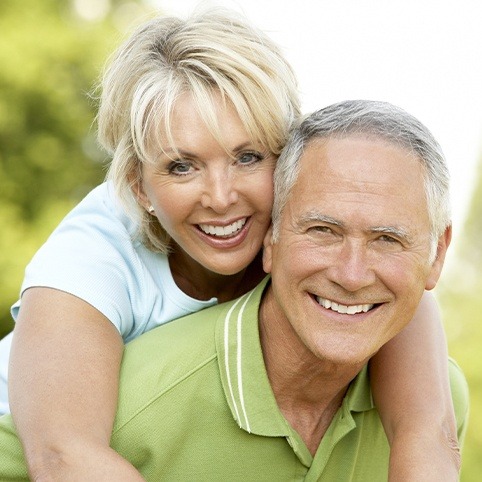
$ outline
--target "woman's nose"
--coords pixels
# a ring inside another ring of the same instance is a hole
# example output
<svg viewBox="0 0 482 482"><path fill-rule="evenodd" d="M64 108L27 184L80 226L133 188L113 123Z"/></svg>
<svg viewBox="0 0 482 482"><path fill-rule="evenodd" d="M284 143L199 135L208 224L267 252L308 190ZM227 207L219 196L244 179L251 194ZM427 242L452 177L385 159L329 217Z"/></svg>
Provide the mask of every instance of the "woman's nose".
<svg viewBox="0 0 482 482"><path fill-rule="evenodd" d="M235 182L227 173L216 173L209 176L209 180L205 184L201 198L201 203L204 208L210 208L216 212L221 214L227 212L230 206L234 204L238 201L238 193L236 189Z"/></svg>

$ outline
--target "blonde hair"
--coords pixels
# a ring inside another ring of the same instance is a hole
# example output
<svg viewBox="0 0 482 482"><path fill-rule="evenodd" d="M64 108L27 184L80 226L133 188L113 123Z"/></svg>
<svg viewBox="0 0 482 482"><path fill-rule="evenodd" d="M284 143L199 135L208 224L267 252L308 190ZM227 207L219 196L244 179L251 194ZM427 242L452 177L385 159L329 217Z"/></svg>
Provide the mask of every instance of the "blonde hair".
<svg viewBox="0 0 482 482"><path fill-rule="evenodd" d="M155 150L162 150L161 133L171 140L170 121L177 99L185 92L191 93L197 108L214 136L219 139L213 96L214 91L219 92L224 100L234 107L244 127L252 139L277 156L286 142L290 126L301 115L296 80L291 68L276 45L261 31L233 12L218 8L196 13L184 20L174 17L157 17L140 26L114 54L104 73L98 118L98 131L99 141L112 157L108 177L113 181L117 194L137 222L142 240L151 249L166 253L171 239L155 217L140 206L134 191L141 185L141 165L145 162L152 162L155 157Z"/></svg>

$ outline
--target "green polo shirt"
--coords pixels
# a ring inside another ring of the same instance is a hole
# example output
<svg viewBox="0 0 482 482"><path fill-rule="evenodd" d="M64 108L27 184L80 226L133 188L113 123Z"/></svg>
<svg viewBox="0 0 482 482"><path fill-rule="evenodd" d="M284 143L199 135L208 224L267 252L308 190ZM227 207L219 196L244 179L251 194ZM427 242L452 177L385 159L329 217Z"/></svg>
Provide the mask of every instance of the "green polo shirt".
<svg viewBox="0 0 482 482"><path fill-rule="evenodd" d="M113 448L136 466L148 481L282 481L383 481L387 479L389 449L381 423L372 401L366 367L353 381L341 406L328 429L314 458L297 433L292 429L278 409L265 369L258 331L258 309L266 281L255 290L236 301L209 308L153 330L127 345L122 364L119 407L111 442ZM0 481L27 480L19 443L14 434L9 416L0 420ZM467 385L459 368L451 363L451 378L460 436L463 436L468 403Z"/></svg>

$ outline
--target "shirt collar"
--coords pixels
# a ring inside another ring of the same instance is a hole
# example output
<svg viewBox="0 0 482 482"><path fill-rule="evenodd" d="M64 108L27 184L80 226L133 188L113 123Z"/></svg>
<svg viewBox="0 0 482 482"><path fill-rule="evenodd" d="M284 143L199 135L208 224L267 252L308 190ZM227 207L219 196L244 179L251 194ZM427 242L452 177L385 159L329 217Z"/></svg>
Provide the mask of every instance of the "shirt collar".
<svg viewBox="0 0 482 482"><path fill-rule="evenodd" d="M259 305L270 278L266 277L256 288L234 302L227 304L216 324L216 345L220 374L227 402L234 418L240 427L250 433L268 436L292 436L293 431L279 409L266 372L260 341L258 319ZM351 412L370 410L374 407L369 386L366 366L351 383L341 409L351 419Z"/></svg>

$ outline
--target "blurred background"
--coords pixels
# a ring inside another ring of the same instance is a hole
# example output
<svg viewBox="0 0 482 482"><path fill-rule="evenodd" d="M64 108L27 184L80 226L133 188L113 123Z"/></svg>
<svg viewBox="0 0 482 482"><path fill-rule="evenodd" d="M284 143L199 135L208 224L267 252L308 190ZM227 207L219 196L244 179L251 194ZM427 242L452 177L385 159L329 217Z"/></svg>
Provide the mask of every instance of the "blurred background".
<svg viewBox="0 0 482 482"><path fill-rule="evenodd" d="M479 482L482 471L482 416L476 408L482 406L482 297L475 294L482 288L482 5L478 0L453 2L423 0L357 0L280 2L276 0L219 1L202 4L226 5L243 12L280 44L298 75L305 112L348 98L366 98L390 101L406 109L425 123L439 140L447 156L452 175L454 239L447 265L436 292L443 312L450 353L462 367L468 379L471 396L470 423L463 454L462 482ZM95 101L91 94L106 59L126 33L155 11L184 14L190 11L196 3L188 0L41 0L0 0L0 339L13 328L8 308L17 299L25 265L64 215L93 187L103 180L108 159L97 147L95 136Z"/></svg>

